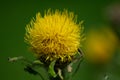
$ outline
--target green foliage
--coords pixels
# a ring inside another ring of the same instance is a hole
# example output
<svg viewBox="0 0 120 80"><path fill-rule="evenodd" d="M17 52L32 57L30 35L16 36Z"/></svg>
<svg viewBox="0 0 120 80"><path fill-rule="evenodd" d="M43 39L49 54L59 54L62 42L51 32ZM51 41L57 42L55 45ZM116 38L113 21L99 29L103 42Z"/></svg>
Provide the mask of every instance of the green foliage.
<svg viewBox="0 0 120 80"><path fill-rule="evenodd" d="M55 59L54 61L53 61L50 63L48 71L52 77L56 77L57 75L55 72L54 68L56 61Z"/></svg>

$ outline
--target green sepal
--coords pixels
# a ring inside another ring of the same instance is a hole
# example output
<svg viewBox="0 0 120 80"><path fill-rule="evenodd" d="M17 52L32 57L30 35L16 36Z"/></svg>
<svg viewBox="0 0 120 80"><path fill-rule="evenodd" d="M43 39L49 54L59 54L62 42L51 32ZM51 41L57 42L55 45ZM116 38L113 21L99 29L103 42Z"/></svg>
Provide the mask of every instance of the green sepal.
<svg viewBox="0 0 120 80"><path fill-rule="evenodd" d="M48 72L49 72L51 76L55 78L57 75L55 72L54 68L56 61L57 60L55 60L51 62L49 66Z"/></svg>
<svg viewBox="0 0 120 80"><path fill-rule="evenodd" d="M43 65L43 64L40 60L36 60L32 62L34 63L32 64L37 65Z"/></svg>

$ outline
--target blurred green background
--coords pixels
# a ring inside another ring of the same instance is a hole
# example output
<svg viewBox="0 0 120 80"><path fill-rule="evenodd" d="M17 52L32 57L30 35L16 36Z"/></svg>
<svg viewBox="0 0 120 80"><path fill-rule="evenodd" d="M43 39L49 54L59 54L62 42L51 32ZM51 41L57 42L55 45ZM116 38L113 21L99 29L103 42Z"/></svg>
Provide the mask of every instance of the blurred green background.
<svg viewBox="0 0 120 80"><path fill-rule="evenodd" d="M84 20L84 22L85 32L86 32L93 28L92 26L96 26L94 28L103 24L107 24L107 22L105 20L104 13L104 9L108 6L113 3L118 2L117 0L2 0L4 1L0 1L0 77L1 79L0 80L40 80L39 76L30 75L22 69L25 67L22 64L18 63L9 63L7 59L9 58L7 57L22 56L23 56L29 59L33 60L34 58L32 54L28 50L27 46L24 41L25 27L34 16L35 18L36 13L39 12L44 13L44 10L46 10L50 8L55 10L56 9L60 9L60 10L64 9L68 9L68 11L72 11L76 14L78 15L78 21ZM82 63L77 73L73 76L71 80L105 80L105 75L106 75L110 78L107 80L120 80L120 54L118 54L117 58L116 58L104 67L103 66L93 65L88 62L85 59ZM115 52L117 53L120 51L119 50ZM43 75L45 74L44 72Z"/></svg>

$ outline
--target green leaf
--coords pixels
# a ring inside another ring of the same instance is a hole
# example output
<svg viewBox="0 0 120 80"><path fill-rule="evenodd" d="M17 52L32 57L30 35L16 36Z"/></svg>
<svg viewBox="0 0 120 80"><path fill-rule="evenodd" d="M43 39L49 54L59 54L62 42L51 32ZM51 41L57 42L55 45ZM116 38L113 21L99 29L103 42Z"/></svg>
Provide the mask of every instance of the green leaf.
<svg viewBox="0 0 120 80"><path fill-rule="evenodd" d="M38 65L42 65L43 64L40 60L36 60L32 63Z"/></svg>
<svg viewBox="0 0 120 80"><path fill-rule="evenodd" d="M63 80L64 79L62 75L62 71L59 67L58 69L58 74L61 80Z"/></svg>
<svg viewBox="0 0 120 80"><path fill-rule="evenodd" d="M9 57L8 56L8 61L11 62L15 62L19 60L23 60L25 58L23 56L20 56L16 57L11 57L13 58Z"/></svg>
<svg viewBox="0 0 120 80"><path fill-rule="evenodd" d="M54 65L55 67L56 60L55 60L50 63L48 72L49 72L51 76L56 77L57 75L54 70Z"/></svg>

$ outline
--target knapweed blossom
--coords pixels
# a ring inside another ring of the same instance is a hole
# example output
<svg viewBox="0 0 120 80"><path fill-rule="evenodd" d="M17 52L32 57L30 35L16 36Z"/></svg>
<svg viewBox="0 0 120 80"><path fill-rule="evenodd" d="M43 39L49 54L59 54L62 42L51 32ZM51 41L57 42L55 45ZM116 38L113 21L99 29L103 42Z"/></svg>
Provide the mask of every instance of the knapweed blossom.
<svg viewBox="0 0 120 80"><path fill-rule="evenodd" d="M77 17L73 15L75 14L72 12L68 12L67 10L63 10L63 12L62 12L58 10L54 11L48 10L49 11L45 12L44 16L40 16L42 15L39 13L37 13L36 18L31 20L30 25L29 23L26 27L26 31L25 40L29 45L34 53L36 54L37 58L39 58L43 62L56 60L60 60L61 62L72 61L73 56L78 53L78 49L80 46L81 38L82 26L81 27L82 22L79 22L77 25Z"/></svg>

